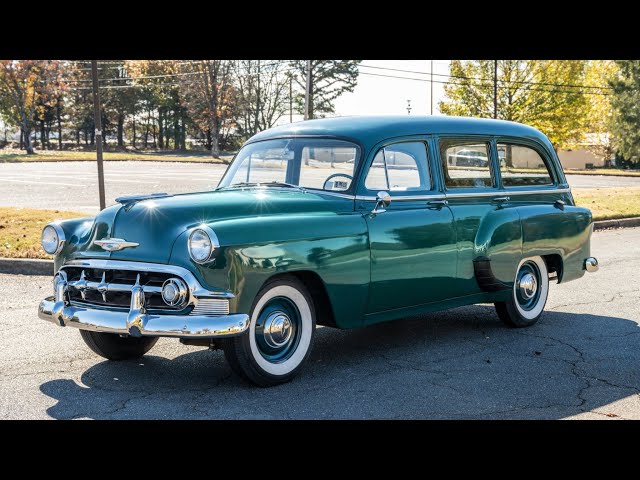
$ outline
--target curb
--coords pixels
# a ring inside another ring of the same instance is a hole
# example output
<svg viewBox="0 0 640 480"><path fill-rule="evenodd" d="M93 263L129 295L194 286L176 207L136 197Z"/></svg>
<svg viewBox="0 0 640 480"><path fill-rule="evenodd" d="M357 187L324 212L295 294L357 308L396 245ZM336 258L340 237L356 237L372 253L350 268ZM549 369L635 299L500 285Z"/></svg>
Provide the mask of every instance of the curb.
<svg viewBox="0 0 640 480"><path fill-rule="evenodd" d="M598 221L594 222L594 231L613 228L637 227L640 226L640 217L631 218L608 220Z"/></svg>
<svg viewBox="0 0 640 480"><path fill-rule="evenodd" d="M54 272L54 265L53 261L48 260L26 259L0 258L0 273L7 274L35 275L48 276L52 276Z"/></svg>

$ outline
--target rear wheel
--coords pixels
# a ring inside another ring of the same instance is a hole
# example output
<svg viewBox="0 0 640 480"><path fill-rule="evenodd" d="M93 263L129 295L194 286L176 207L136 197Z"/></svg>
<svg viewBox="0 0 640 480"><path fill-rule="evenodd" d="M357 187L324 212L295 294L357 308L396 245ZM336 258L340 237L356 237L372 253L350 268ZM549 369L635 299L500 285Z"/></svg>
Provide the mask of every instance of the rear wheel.
<svg viewBox="0 0 640 480"><path fill-rule="evenodd" d="M536 323L542 316L547 299L549 287L548 270L544 259L539 256L522 259L518 267L511 297L507 302L496 302L495 306L499 317L507 325L518 328L527 327Z"/></svg>
<svg viewBox="0 0 640 480"><path fill-rule="evenodd" d="M89 348L95 353L100 356L110 360L122 360L141 357L151 349L158 342L158 337L123 337L117 334L80 330L81 337Z"/></svg>
<svg viewBox="0 0 640 480"><path fill-rule="evenodd" d="M292 276L267 283L260 291L254 301L250 317L250 326L246 334L226 340L223 345L226 359L235 373L258 386L267 387L287 382L297 375L310 352L313 342L316 324L314 307L312 299L304 285Z"/></svg>

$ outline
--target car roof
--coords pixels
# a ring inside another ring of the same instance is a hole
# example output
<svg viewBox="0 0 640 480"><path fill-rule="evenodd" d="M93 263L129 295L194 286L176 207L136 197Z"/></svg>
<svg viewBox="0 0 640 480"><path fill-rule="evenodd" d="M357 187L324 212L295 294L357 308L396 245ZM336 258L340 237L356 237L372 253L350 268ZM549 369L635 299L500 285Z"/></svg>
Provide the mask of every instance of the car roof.
<svg viewBox="0 0 640 480"><path fill-rule="evenodd" d="M440 116L406 116L348 116L317 119L287 124L269 129L258 133L249 139L247 143L281 137L302 136L333 136L351 139L368 148L385 139L401 136L427 134L450 134L471 135L475 134L522 137L536 140L551 149L554 149L545 135L533 127L516 122L468 117Z"/></svg>

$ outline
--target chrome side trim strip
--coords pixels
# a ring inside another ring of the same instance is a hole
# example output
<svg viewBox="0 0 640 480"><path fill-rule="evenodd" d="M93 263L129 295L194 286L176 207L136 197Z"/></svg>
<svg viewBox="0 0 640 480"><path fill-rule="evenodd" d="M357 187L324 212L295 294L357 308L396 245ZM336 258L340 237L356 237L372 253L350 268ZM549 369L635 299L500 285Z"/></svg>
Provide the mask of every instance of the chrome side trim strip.
<svg viewBox="0 0 640 480"><path fill-rule="evenodd" d="M568 193L571 192L571 188L558 188L560 189L546 190L497 190L489 192L484 191L480 192L450 193L442 193L431 195L412 195L392 197L392 202L401 201L411 201L432 200L456 198L483 197L494 197L506 194L510 196L519 195L546 194ZM361 201L377 201L375 196L358 195L354 199Z"/></svg>
<svg viewBox="0 0 640 480"><path fill-rule="evenodd" d="M211 291L204 288L190 271L182 267L171 265L159 264L140 262L98 259L77 259L69 261L62 266L61 270L67 267L84 267L105 270L123 270L165 273L172 274L180 277L187 283L192 295L217 298L233 298L236 296L229 292L221 292Z"/></svg>
<svg viewBox="0 0 640 480"><path fill-rule="evenodd" d="M353 200L355 200L357 196L352 195L339 193L337 192L321 190L318 190L307 188L307 193L316 193L320 195L326 195Z"/></svg>

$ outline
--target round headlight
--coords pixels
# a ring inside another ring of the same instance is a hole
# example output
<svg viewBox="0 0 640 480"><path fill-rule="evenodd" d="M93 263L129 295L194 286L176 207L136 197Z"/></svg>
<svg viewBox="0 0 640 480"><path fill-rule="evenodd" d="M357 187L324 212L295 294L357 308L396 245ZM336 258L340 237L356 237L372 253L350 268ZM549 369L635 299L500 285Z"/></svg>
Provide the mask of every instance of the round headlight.
<svg viewBox="0 0 640 480"><path fill-rule="evenodd" d="M189 254L194 261L198 263L203 263L209 260L216 246L217 240L214 233L208 228L197 228L190 234L188 244Z"/></svg>
<svg viewBox="0 0 640 480"><path fill-rule="evenodd" d="M41 239L41 244L46 253L53 255L57 254L62 248L65 239L64 234L61 228L57 225L53 224L49 224L43 229Z"/></svg>

